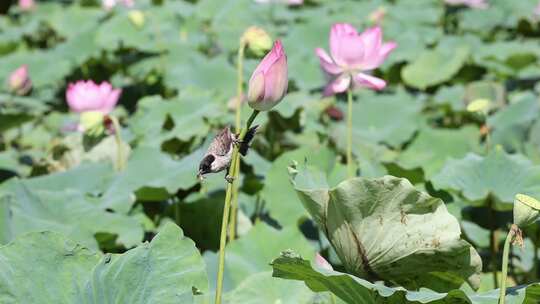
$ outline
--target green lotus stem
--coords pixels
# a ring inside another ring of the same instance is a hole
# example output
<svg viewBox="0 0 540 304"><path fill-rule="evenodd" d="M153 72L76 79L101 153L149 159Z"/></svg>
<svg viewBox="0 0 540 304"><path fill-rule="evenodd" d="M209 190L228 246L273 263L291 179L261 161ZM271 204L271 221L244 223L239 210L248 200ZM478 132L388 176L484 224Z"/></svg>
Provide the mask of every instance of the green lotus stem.
<svg viewBox="0 0 540 304"><path fill-rule="evenodd" d="M109 117L113 123L115 139L117 147L117 157L115 167L118 172L123 171L125 167L125 155L123 149L123 142L121 136L121 130L120 125L118 119L114 116L109 116Z"/></svg>
<svg viewBox="0 0 540 304"><path fill-rule="evenodd" d="M242 104L243 86L243 61L244 57L245 43L241 40L237 56L237 94L235 118L235 129L237 133L240 132L241 124L241 108Z"/></svg>
<svg viewBox="0 0 540 304"><path fill-rule="evenodd" d="M351 178L355 176L352 157L352 101L353 103L352 96L352 90L350 87L347 92L347 101L348 105L347 114L347 144L346 157L348 177Z"/></svg>
<svg viewBox="0 0 540 304"><path fill-rule="evenodd" d="M504 244L503 253L502 268L500 282L499 304L505 304L506 287L508 267L508 263L510 250L510 244L512 240L516 234L516 232L519 228L514 224L512 224L510 231L509 231Z"/></svg>
<svg viewBox="0 0 540 304"><path fill-rule="evenodd" d="M223 286L223 281L225 258L225 249L228 229L229 213L231 206L233 187L233 183L228 183L226 191L220 237L220 244L218 262L218 270L215 300L215 304L221 304L221 298ZM238 178L239 173L236 169L238 168L236 164L239 160L239 147L235 144L233 151L229 175L235 180ZM254 120L260 111L254 110L248 120L244 129L242 129L238 139L242 141L246 135L247 131L251 126Z"/></svg>
<svg viewBox="0 0 540 304"><path fill-rule="evenodd" d="M488 210L489 222L491 223L489 228L490 236L490 252L492 259L490 264L493 272L493 279L494 287L497 288L499 281L497 274L498 269L497 268L495 260L498 250L498 238L497 231L495 225L495 216L496 218L493 199L490 194L486 199L486 203Z"/></svg>
<svg viewBox="0 0 540 304"><path fill-rule="evenodd" d="M244 55L245 43L242 38L238 51L237 58L237 92L235 125L236 134L240 133L241 125L242 95L243 95L243 63ZM238 203L238 196L239 186L238 181L234 180L233 183L233 187L231 209L229 239L234 240L236 236L236 230ZM235 169L238 173L240 169L240 162L238 158L235 163Z"/></svg>

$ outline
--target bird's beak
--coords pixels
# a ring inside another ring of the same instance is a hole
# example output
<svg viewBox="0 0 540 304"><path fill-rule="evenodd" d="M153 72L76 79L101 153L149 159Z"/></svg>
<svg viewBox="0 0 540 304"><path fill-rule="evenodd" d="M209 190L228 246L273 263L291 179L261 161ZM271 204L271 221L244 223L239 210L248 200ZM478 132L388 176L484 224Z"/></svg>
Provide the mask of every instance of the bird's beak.
<svg viewBox="0 0 540 304"><path fill-rule="evenodd" d="M199 169L198 175L197 173L197 178L199 181L203 181L204 179L203 174Z"/></svg>

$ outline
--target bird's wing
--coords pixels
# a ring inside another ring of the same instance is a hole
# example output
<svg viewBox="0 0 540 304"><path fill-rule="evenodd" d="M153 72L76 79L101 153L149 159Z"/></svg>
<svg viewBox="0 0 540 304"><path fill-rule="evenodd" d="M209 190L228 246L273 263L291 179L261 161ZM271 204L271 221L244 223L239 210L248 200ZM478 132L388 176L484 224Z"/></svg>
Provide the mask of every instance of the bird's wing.
<svg viewBox="0 0 540 304"><path fill-rule="evenodd" d="M232 138L232 134L229 127L226 127L221 131L217 134L210 146L209 151L210 152L219 156L223 156L227 154L231 148L232 143L233 139Z"/></svg>

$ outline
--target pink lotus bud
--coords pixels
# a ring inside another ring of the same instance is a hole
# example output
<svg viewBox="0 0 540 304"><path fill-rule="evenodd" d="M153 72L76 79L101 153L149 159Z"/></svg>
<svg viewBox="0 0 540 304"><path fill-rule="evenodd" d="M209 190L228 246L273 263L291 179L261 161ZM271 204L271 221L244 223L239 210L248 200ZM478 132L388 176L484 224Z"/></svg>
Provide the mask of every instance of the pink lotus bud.
<svg viewBox="0 0 540 304"><path fill-rule="evenodd" d="M315 264L319 267L326 270L333 270L333 268L329 262L323 257L318 253L316 253L315 260Z"/></svg>
<svg viewBox="0 0 540 304"><path fill-rule="evenodd" d="M33 9L35 6L35 4L33 0L19 0L18 3L19 8L24 11L27 11Z"/></svg>
<svg viewBox="0 0 540 304"><path fill-rule="evenodd" d="M23 65L12 72L8 80L8 84L10 91L18 95L25 95L31 90L32 84L28 74L28 69L27 65Z"/></svg>
<svg viewBox="0 0 540 304"><path fill-rule="evenodd" d="M282 100L287 91L288 85L288 78L287 59L281 41L277 40L269 53L261 61L253 73L249 81L248 96L248 104L254 109L260 111L266 111L271 109Z"/></svg>
<svg viewBox="0 0 540 304"><path fill-rule="evenodd" d="M114 89L109 82L103 82L98 85L91 80L86 81L79 81L75 83L70 83L66 91L66 96L67 102L71 110L78 113L91 111L96 112L100 112L103 114L108 114L114 109L121 93L121 89Z"/></svg>

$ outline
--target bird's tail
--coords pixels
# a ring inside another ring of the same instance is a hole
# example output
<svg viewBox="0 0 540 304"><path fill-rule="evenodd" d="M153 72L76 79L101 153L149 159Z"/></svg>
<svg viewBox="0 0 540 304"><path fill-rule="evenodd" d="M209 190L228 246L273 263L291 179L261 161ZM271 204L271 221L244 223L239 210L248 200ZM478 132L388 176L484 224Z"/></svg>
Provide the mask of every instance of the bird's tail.
<svg viewBox="0 0 540 304"><path fill-rule="evenodd" d="M251 142L253 139L259 126L260 125L255 125L257 126L254 126L249 129L248 130L240 144L239 151L242 154L240 155L246 156L247 153Z"/></svg>

